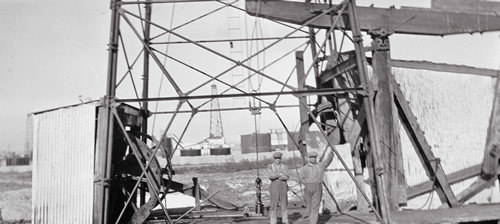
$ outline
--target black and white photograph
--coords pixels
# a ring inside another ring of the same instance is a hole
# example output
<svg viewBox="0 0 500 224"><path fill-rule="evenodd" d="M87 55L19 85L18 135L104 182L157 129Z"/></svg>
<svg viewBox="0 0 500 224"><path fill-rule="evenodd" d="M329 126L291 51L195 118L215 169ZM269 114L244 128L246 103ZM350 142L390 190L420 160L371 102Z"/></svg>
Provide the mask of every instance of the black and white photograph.
<svg viewBox="0 0 500 224"><path fill-rule="evenodd" d="M500 0L99 0L1 0L0 5L0 99L2 106L0 122L0 224L161 224L309 224L362 223L400 224L457 223L500 224Z"/></svg>

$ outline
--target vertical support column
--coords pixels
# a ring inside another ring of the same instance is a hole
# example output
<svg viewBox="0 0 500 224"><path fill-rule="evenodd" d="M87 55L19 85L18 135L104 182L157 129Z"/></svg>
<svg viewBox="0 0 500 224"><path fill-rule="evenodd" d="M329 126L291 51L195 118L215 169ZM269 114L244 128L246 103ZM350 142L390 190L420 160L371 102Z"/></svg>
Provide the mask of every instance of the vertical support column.
<svg viewBox="0 0 500 224"><path fill-rule="evenodd" d="M193 195L195 199L195 206L198 206L196 209L198 211L199 211L201 210L201 206L199 206L200 200L200 192L198 179L197 177L193 177L192 179L193 183Z"/></svg>
<svg viewBox="0 0 500 224"><path fill-rule="evenodd" d="M112 158L114 119L113 115L111 111L112 106L112 102L115 97L116 89L116 83L118 56L119 36L119 29L120 15L118 11L120 7L119 0L111 0L110 3L111 14L110 35L108 47L108 64L107 75L106 94L103 99L103 107L99 111L97 144L96 145L95 168L94 172L95 176L94 186L93 219L93 223L102 224L110 223L109 216L109 205L110 189L109 182L112 172Z"/></svg>
<svg viewBox="0 0 500 224"><path fill-rule="evenodd" d="M308 131L309 127L309 121L307 103L306 96L300 96L299 99L300 126L298 141L299 145L298 143L299 150L301 154L304 165L307 163L307 148L305 143L306 141L306 136L305 136ZM296 61L296 65L298 85L298 90L305 90L305 79L304 64L303 51L295 51Z"/></svg>
<svg viewBox="0 0 500 224"><path fill-rule="evenodd" d="M375 122L375 113L372 99L374 95L373 87L368 77L366 70L366 58L365 53L363 50L363 42L356 12L356 5L355 0L350 0L348 4L349 22L351 26L351 30L353 35L353 43L355 48L356 62L361 83L367 91L367 95L363 96L363 106L365 107L368 130L369 134L368 134L371 145L371 156L372 154L375 170L375 178L378 200L379 210L385 223L390 223L390 217L387 198L385 189L384 170L384 162L381 160L382 156L378 140L379 138Z"/></svg>
<svg viewBox="0 0 500 224"><path fill-rule="evenodd" d="M150 42L150 27L151 27L150 23L145 22L144 27L144 41L145 45L144 47L143 70L143 75L142 80L143 78L142 98L148 98L149 86L149 50L148 50ZM148 133L148 124L147 120L148 116L148 101L143 101L141 111L143 112L142 117L143 115L143 123L141 129L141 133ZM151 15L152 9L150 3L145 4L145 21L151 21ZM140 194L140 205L145 204L146 190L139 190ZM147 142L147 137L142 135L142 141ZM144 189L145 189L146 184L142 183Z"/></svg>
<svg viewBox="0 0 500 224"><path fill-rule="evenodd" d="M373 72L372 81L377 87L377 93L375 99L375 111L377 118L377 124L380 135L379 136L380 145L383 157L382 160L387 162L388 166L385 166L386 170L386 186L389 202L389 207L393 210L397 210L399 203L406 203L406 194L403 163L402 158L402 151L399 142L398 132L395 132L397 123L397 112L394 102L392 82L393 77L391 73L390 60L390 46L389 37L390 33L383 29L381 30L373 30L369 32L372 38L372 62Z"/></svg>

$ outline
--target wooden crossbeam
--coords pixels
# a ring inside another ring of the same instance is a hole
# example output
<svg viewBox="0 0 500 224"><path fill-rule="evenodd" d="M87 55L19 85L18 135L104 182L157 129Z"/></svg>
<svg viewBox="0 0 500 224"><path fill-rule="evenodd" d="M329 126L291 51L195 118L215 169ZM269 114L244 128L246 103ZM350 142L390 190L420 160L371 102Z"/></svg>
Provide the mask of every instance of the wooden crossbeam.
<svg viewBox="0 0 500 224"><path fill-rule="evenodd" d="M369 7L361 7L357 6L360 27L362 31L366 31L380 29L384 29L395 33L425 35L445 35L465 33L496 31L500 30L500 17L493 14L483 14L471 12L453 12L420 8L404 8L400 9L390 8L389 9ZM297 24L301 24L317 15L320 12L329 8L328 4L317 4L275 0L246 0L246 10L248 14L255 16ZM330 15L324 15L309 25L312 27L326 29L331 27L331 20ZM348 16L342 14L343 18L339 20L339 26L343 29L350 29L348 20Z"/></svg>
<svg viewBox="0 0 500 224"><path fill-rule="evenodd" d="M356 68L356 58L351 58L330 68L325 69L319 76L320 84L323 85L324 83L332 80L332 78L345 73L355 68Z"/></svg>
<svg viewBox="0 0 500 224"><path fill-rule="evenodd" d="M480 68L470 66L450 64L442 63L438 63L427 61L418 61L400 60L396 60L392 59L391 63L393 67L405 68L414 69L421 69L434 71L455 73L468 74L478 75L483 76L493 77L497 78L500 73L499 70Z"/></svg>
<svg viewBox="0 0 500 224"><path fill-rule="evenodd" d="M460 206L449 184L445 173L439 164L431 149L431 147L427 141L422 130L420 129L415 116L412 111L398 84L394 82L393 84L394 96L394 101L396 104L401 122L409 137L426 172L426 173L430 180L433 180L436 187L436 191L442 203L447 203L449 207L456 207Z"/></svg>
<svg viewBox="0 0 500 224"><path fill-rule="evenodd" d="M458 182L463 181L467 179L472 178L479 175L481 170L481 164L473 166L448 174L450 175L447 175L447 179L449 184L454 184ZM408 197L409 199L414 198L423 194L428 193L433 190L434 181L428 181L423 183L413 186L408 189Z"/></svg>
<svg viewBox="0 0 500 224"><path fill-rule="evenodd" d="M461 203L463 203L470 199L475 195L487 188L495 185L494 183L496 180L496 178L492 178L488 180L484 180L480 178L479 177L476 181L457 195L457 200Z"/></svg>

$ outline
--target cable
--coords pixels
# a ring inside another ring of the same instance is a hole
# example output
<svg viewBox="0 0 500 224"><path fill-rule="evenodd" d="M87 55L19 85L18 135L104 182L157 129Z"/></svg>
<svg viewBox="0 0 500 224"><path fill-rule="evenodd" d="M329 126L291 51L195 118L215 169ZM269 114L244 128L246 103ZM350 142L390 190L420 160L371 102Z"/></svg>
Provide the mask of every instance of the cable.
<svg viewBox="0 0 500 224"><path fill-rule="evenodd" d="M158 111L158 107L159 103L160 102L156 101L155 109L155 113L153 116L153 120L152 129L151 133L154 133L156 118L156 112ZM175 8L176 4L174 3L173 3L171 16L170 21L170 27L174 26L173 25L174 16L175 12ZM163 80L164 80L164 76L160 76L160 82L158 90L157 97L160 97L161 92L162 88ZM163 66L166 67L167 58L166 56L164 57ZM165 54L166 55L168 54L169 46L170 45L166 45ZM170 32L167 39L169 42L171 37L171 36Z"/></svg>

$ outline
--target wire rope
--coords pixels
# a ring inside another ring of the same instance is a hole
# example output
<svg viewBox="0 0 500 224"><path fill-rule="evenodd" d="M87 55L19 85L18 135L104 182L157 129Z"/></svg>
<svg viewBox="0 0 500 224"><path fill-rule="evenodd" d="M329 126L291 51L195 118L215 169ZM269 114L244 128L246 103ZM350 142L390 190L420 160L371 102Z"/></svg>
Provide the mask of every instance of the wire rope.
<svg viewBox="0 0 500 224"><path fill-rule="evenodd" d="M173 25L174 16L175 12L175 8L176 4L174 3L173 2L171 15L170 22L169 26L172 27ZM160 76L160 81L157 94L157 97L160 97L164 76ZM156 114L157 116L156 112L153 116L152 133L154 133L155 126L156 120ZM169 47L169 45L166 45L165 50L165 55L168 55ZM155 108L155 110L153 111L157 112L159 103L160 102L156 101ZM167 58L166 56L164 57L163 66L166 67ZM170 41L171 35L170 33L167 38L168 41Z"/></svg>

